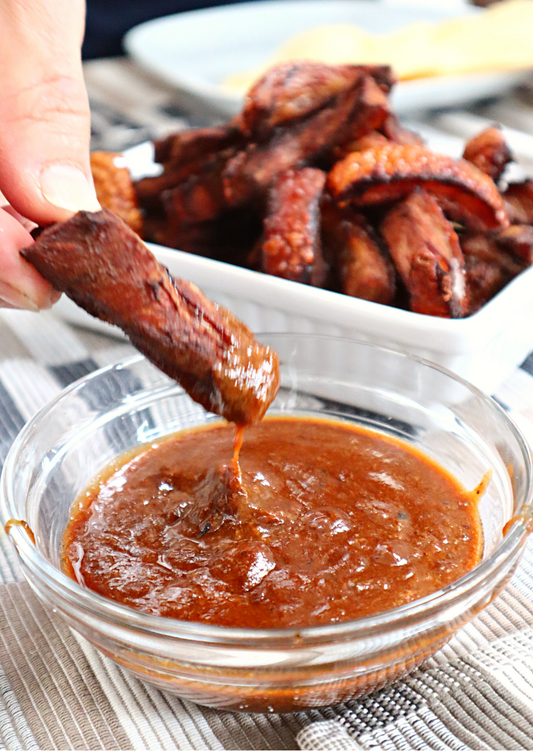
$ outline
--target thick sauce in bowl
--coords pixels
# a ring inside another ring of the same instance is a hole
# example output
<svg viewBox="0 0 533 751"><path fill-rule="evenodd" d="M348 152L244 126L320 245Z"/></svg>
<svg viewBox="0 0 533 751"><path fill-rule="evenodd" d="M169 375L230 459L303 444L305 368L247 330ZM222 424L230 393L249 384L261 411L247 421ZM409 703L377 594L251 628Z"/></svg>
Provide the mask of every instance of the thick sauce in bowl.
<svg viewBox="0 0 533 751"><path fill-rule="evenodd" d="M317 419L270 417L245 431L239 466L231 460L235 428L222 422L183 433L114 462L74 504L63 542L63 569L79 583L104 596L147 613L226 626L265 628L298 627L344 621L381 612L436 591L468 572L481 558L482 532L477 510L478 495L461 487L453 477L408 444L360 427Z"/></svg>

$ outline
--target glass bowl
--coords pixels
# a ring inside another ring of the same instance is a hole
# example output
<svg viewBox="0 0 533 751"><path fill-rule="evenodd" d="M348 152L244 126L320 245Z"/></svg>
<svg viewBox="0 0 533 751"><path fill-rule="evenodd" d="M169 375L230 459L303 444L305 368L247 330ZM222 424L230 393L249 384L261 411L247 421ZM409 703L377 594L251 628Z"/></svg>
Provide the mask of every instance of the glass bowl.
<svg viewBox="0 0 533 751"><path fill-rule="evenodd" d="M342 702L380 687L406 674L439 648L500 592L515 570L533 523L530 451L519 431L497 403L451 373L418 358L370 344L313 335L275 334L259 336L280 353L282 386L270 413L334 417L400 437L430 455L468 487L474 489L489 469L493 474L480 506L484 537L483 559L472 571L454 583L420 600L374 616L326 626L270 630L227 628L148 615L114 603L78 585L60 570L60 543L73 500L111 460L138 445L154 441L180 429L219 419L192 402L179 387L140 356L94 373L71 386L38 413L18 436L7 458L1 482L0 515L3 526L10 519L26 520L35 534L35 546L22 526L12 526L10 532L25 576L40 599L99 650L146 682L192 701L212 707L250 711L290 711Z"/></svg>

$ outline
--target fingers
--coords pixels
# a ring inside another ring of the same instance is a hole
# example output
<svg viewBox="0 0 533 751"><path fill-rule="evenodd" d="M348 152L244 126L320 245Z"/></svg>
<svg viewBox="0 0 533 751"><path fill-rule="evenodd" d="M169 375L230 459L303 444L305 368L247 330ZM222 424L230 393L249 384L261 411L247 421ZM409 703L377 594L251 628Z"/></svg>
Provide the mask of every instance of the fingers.
<svg viewBox="0 0 533 751"><path fill-rule="evenodd" d="M78 209L95 210L99 208L93 186L89 162L90 117L87 97L83 79L80 52L84 21L84 0L3 0L0 4L0 79L2 83L2 95L0 99L0 191L20 214L39 224L45 224L66 219Z"/></svg>
<svg viewBox="0 0 533 751"><path fill-rule="evenodd" d="M45 281L32 265L22 258L19 251L33 242L32 237L19 221L6 211L0 208L0 307L5 306L36 311L40 309L49 307L58 300L60 295Z"/></svg>
<svg viewBox="0 0 533 751"><path fill-rule="evenodd" d="M8 214L13 217L29 232L30 232L38 226L36 223L24 217L11 206L9 205L1 206L1 209Z"/></svg>

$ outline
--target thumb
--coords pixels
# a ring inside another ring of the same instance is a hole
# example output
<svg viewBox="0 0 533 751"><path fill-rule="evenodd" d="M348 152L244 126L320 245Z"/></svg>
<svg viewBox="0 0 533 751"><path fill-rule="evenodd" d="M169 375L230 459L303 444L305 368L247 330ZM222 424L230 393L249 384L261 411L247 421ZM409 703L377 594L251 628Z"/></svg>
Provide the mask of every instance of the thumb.
<svg viewBox="0 0 533 751"><path fill-rule="evenodd" d="M79 209L95 210L99 208L92 181L89 158L90 114L81 63L81 45L84 23L84 0L1 0L0 5L0 79L2 83L2 95L0 99L0 190L19 213L40 225L65 219Z"/></svg>

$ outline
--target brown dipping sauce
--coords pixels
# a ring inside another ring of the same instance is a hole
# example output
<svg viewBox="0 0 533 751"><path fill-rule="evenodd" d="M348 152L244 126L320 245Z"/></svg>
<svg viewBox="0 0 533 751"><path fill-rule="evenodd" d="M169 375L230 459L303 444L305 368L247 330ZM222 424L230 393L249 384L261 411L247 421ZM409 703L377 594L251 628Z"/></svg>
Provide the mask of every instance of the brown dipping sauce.
<svg viewBox="0 0 533 751"><path fill-rule="evenodd" d="M478 494L466 490L441 467L404 442L366 429L334 421L279 417L266 419L245 431L239 466L231 461L235 428L223 422L180 434L115 461L74 504L64 538L62 556L64 570L76 581L101 595L147 613L226 626L265 628L297 627L345 621L381 612L425 596L456 580L479 562L482 549L482 531L477 509Z"/></svg>

